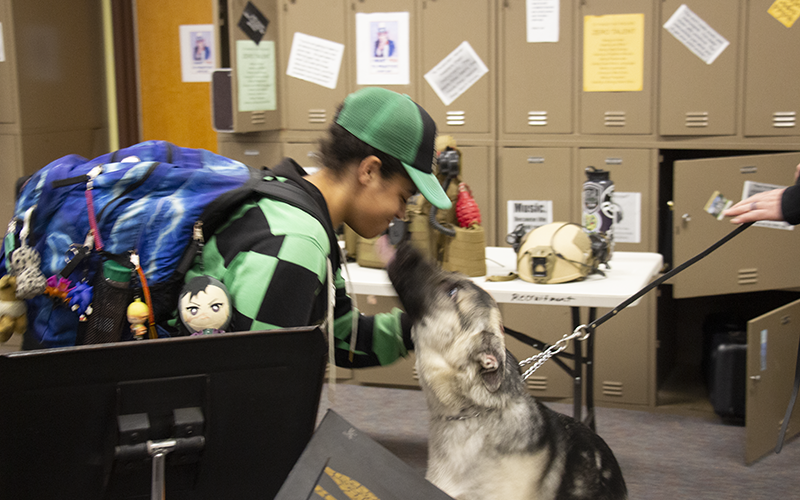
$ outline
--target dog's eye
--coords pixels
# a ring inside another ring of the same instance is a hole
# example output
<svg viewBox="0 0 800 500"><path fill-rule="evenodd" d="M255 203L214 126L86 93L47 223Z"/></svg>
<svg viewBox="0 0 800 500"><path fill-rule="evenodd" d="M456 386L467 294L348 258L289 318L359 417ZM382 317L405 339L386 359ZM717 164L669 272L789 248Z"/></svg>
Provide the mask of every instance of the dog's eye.
<svg viewBox="0 0 800 500"><path fill-rule="evenodd" d="M458 287L454 287L449 290L449 295L452 300L456 300L458 297Z"/></svg>

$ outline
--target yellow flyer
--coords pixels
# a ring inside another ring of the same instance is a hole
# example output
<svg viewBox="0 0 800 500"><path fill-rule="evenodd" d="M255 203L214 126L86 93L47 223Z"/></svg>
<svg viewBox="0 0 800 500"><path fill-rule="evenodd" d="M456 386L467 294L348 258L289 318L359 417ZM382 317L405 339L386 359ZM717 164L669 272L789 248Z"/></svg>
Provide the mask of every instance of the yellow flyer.
<svg viewBox="0 0 800 500"><path fill-rule="evenodd" d="M644 21L644 14L633 14L590 16L584 16L583 90L587 92L641 91L643 86Z"/></svg>
<svg viewBox="0 0 800 500"><path fill-rule="evenodd" d="M794 23L800 16L800 0L776 0L768 10L768 13L788 28L791 28Z"/></svg>

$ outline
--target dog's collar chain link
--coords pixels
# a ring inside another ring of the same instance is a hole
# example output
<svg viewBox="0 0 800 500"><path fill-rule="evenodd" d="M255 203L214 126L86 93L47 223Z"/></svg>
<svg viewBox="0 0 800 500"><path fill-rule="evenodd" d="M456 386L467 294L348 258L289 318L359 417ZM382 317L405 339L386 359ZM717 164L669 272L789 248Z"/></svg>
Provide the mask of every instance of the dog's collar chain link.
<svg viewBox="0 0 800 500"><path fill-rule="evenodd" d="M532 363L534 364L522 374L522 379L525 380L539 368L543 364L551 358L564 350L568 347L570 341L576 339L582 341L588 339L590 332L586 325L580 325L570 334L566 334L557 342L549 346L544 350L537 354L519 362L520 368Z"/></svg>

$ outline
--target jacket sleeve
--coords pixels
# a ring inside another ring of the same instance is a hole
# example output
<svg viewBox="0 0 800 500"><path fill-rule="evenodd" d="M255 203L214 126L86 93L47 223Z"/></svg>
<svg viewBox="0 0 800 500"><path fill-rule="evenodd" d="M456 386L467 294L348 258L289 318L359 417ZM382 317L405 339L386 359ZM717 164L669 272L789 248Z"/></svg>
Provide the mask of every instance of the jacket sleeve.
<svg viewBox="0 0 800 500"><path fill-rule="evenodd" d="M787 223L794 225L800 224L800 178L799 178L795 185L788 187L784 192L781 201L781 207L784 219Z"/></svg>
<svg viewBox="0 0 800 500"><path fill-rule="evenodd" d="M401 357L405 357L413 346L410 335L411 323L407 315L398 308L394 308L391 312L381 313L371 316L366 316L353 309L350 297L346 294L341 272L337 272L336 284L337 294L335 309L335 335L337 339L335 357L337 366L353 368L391 364ZM350 357L351 332L353 324L353 313L358 315L357 334L352 361Z"/></svg>

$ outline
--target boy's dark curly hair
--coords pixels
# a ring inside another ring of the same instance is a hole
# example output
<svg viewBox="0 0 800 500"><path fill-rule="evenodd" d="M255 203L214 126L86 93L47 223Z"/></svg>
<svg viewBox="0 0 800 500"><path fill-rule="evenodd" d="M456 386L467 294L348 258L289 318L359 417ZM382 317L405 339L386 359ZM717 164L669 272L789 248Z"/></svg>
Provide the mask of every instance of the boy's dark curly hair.
<svg viewBox="0 0 800 500"><path fill-rule="evenodd" d="M344 172L348 163L352 161L359 161L371 155L375 156L382 162L381 177L385 179L391 178L397 175L408 175L400 161L394 157L376 149L353 135L336 122L342 106L339 104L333 121L329 127L326 135L318 141L321 155L320 160L324 166L330 169L339 176Z"/></svg>

